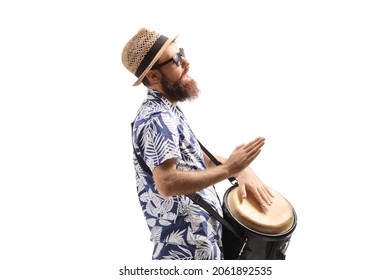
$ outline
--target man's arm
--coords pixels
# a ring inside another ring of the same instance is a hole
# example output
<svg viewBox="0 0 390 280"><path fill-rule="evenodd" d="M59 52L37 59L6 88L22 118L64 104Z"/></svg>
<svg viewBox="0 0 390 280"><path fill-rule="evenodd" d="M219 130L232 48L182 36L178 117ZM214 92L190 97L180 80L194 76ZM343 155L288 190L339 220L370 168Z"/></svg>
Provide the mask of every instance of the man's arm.
<svg viewBox="0 0 390 280"><path fill-rule="evenodd" d="M161 195L166 197L176 195L192 193L210 186L228 178L234 176L244 170L259 154L264 143L265 138L259 137L247 144L238 146L225 161L223 165L213 167L205 170L189 171L181 171L176 169L176 159L170 159L165 161L153 170L153 175L156 185L158 191Z"/></svg>
<svg viewBox="0 0 390 280"><path fill-rule="evenodd" d="M239 183L239 189L241 194L243 198L247 198L247 191L250 191L257 201L259 201L260 206L264 209L266 209L268 205L272 205L272 199L274 196L271 191L258 177L249 166L235 176ZM204 156L205 162L208 168L215 168L215 165L209 157L205 153ZM227 159L220 156L214 155L217 160L224 164Z"/></svg>

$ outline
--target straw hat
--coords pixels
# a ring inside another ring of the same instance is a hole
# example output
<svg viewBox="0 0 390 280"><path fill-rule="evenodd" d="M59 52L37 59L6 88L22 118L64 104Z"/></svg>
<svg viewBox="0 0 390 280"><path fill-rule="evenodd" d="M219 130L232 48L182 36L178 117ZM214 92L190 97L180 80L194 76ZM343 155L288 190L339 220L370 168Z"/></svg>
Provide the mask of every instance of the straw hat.
<svg viewBox="0 0 390 280"><path fill-rule="evenodd" d="M141 83L144 78L146 74L158 60L165 50L178 36L178 35L173 38L169 38L154 31L145 28L141 28L135 36L131 38L125 46L122 53L122 62L125 67L133 74L138 78L132 86L137 86Z"/></svg>

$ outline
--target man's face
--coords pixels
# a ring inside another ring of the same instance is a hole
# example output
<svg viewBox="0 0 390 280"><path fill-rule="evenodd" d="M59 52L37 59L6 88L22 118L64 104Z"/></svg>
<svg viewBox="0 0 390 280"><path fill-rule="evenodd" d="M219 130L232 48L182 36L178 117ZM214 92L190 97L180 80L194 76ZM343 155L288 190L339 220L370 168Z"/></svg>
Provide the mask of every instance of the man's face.
<svg viewBox="0 0 390 280"><path fill-rule="evenodd" d="M169 63L158 69L162 76L161 81L161 85L165 94L174 102L179 102L196 98L199 94L199 90L195 81L187 74L189 70L189 61L184 57L182 57L182 62L181 66L177 66L173 61ZM166 50L160 58L157 63L161 63L170 59L176 54L179 53L179 47L173 42Z"/></svg>

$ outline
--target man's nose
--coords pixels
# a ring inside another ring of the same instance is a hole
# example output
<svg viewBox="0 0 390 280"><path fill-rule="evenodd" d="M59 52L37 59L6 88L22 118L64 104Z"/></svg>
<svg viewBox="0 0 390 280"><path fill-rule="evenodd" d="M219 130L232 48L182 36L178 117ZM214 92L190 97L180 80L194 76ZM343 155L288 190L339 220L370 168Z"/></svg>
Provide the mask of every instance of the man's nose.
<svg viewBox="0 0 390 280"><path fill-rule="evenodd" d="M188 59L184 57L182 57L182 65L181 63L182 68L185 68L189 66L189 64L190 64Z"/></svg>

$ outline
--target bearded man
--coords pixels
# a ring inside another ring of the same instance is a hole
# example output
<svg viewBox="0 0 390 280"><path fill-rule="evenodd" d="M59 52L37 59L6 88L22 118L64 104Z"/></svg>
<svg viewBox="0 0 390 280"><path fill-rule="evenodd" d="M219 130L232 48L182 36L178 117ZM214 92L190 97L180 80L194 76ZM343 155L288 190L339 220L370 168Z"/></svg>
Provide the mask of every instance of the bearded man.
<svg viewBox="0 0 390 280"><path fill-rule="evenodd" d="M134 86L142 84L147 88L147 96L136 115L132 130L134 154L134 163L138 196L146 221L151 233L151 240L154 244L152 259L212 259L216 260L223 259L222 237L222 225L200 206L193 202L187 195L197 193L222 216L221 205L213 184L234 176L239 179L241 195L245 198L248 189L265 209L272 201L272 193L252 171L248 166L259 154L265 140L262 136L244 145L237 146L228 158L217 157L223 164L215 166L210 159L202 150L182 111L177 104L187 100L195 99L199 93L197 83L188 75L189 63L182 48L177 45L176 38L169 38L152 30L141 28L124 47L122 54L122 64L137 77Z"/></svg>

